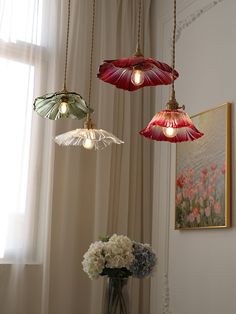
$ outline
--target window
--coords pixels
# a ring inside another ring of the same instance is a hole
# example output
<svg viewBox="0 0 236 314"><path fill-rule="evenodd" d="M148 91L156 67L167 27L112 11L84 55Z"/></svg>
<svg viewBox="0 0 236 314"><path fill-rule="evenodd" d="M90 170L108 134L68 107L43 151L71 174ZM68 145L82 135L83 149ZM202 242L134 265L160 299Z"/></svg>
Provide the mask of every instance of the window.
<svg viewBox="0 0 236 314"><path fill-rule="evenodd" d="M1 116L0 129L1 138L0 141L1 148L0 159L1 170L0 181L0 193L1 197L0 210L0 257L1 261L8 261L13 259L22 246L21 238L23 234L24 222L26 218L26 207L28 172L31 128L33 96L35 84L35 75L37 66L36 62L37 56L40 52L42 17L42 0L1 0L0 5L0 93L0 112ZM32 50L34 55L32 59Z"/></svg>

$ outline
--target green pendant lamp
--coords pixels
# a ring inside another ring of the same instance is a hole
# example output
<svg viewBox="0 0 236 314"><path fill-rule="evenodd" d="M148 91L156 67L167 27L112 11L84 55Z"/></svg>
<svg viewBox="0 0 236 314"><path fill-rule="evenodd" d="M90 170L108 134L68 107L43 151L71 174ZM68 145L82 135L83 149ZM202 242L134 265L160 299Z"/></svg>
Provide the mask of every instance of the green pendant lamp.
<svg viewBox="0 0 236 314"><path fill-rule="evenodd" d="M95 149L96 150L101 150L107 147L112 143L117 144L123 144L124 142L111 133L105 130L96 128L92 120L90 107L92 88L92 80L93 58L94 44L95 22L95 14L96 10L95 9L96 2L97 1L93 0L93 14L92 25L91 40L90 63L90 75L88 97L88 105L89 111L87 115L86 120L84 124L84 128L76 129L56 136L55 141L58 145L67 146L81 146L89 150Z"/></svg>
<svg viewBox="0 0 236 314"><path fill-rule="evenodd" d="M41 117L53 120L64 118L68 118L81 119L85 118L88 113L93 110L88 108L85 101L81 96L81 95L75 92L71 92L67 90L67 83L66 85L67 77L68 50L69 42L70 18L70 12L71 0L68 0L68 17L67 30L66 45L65 49L66 51L65 55L64 78L64 86L63 90L57 92L45 94L45 95L37 97L34 102L33 108Z"/></svg>

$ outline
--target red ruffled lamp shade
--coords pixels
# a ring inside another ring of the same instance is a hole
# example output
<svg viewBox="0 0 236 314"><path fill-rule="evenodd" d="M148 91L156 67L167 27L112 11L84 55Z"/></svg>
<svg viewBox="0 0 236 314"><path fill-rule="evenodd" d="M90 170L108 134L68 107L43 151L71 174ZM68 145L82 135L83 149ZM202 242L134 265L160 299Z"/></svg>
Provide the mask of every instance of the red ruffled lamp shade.
<svg viewBox="0 0 236 314"><path fill-rule="evenodd" d="M195 127L187 113L177 109L173 110L167 109L168 110L163 110L156 114L145 129L141 130L140 134L150 139L158 141L167 141L172 143L188 141L193 141L205 135Z"/></svg>
<svg viewBox="0 0 236 314"><path fill-rule="evenodd" d="M178 72L174 70L168 65L151 58L145 58L138 50L133 57L114 60L105 60L101 66L100 64L99 72L97 75L98 78L119 88L130 91L134 91L146 86L166 85L170 84L179 76ZM134 83L132 78L136 71L139 78L137 84Z"/></svg>
<svg viewBox="0 0 236 314"><path fill-rule="evenodd" d="M134 91L147 86L167 85L172 83L178 76L178 73L168 65L151 58L145 58L141 51L140 47L141 39L141 33L142 20L141 16L142 10L142 0L138 1L138 12L137 35L137 45L135 54L133 56L126 58L122 58L114 60L105 60L101 66L100 64L99 71L97 77L107 83L114 85L118 88L129 91Z"/></svg>
<svg viewBox="0 0 236 314"><path fill-rule="evenodd" d="M139 132L142 135L152 140L161 141L167 141L173 143L189 141L193 141L205 135L195 127L187 113L183 111L185 108L185 106L180 106L176 100L175 95L174 79L171 84L172 84L172 90L171 97L169 101L166 105L167 109L163 110L156 114L153 118L149 123L147 127ZM172 51L172 62L173 74L175 67L175 49L176 27L177 23L176 22L176 0L173 0L174 4L174 26L173 30Z"/></svg>

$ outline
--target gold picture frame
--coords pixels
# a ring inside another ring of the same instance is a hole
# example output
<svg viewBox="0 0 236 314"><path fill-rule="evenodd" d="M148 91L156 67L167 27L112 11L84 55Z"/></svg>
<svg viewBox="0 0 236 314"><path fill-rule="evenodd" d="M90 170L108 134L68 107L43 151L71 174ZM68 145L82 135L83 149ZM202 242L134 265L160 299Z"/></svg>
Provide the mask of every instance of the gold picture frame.
<svg viewBox="0 0 236 314"><path fill-rule="evenodd" d="M227 228L231 226L231 128L231 103L226 103L212 109L202 112L191 117L194 124L197 128L204 133L203 137L195 141L176 144L176 172L175 195L175 230L182 230L210 229L217 228Z"/></svg>

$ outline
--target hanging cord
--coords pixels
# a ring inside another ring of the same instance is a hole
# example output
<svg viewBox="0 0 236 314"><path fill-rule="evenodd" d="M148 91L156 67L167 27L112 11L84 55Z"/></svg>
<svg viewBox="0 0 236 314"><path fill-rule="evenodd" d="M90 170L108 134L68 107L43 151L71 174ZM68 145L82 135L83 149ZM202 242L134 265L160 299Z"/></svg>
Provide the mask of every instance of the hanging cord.
<svg viewBox="0 0 236 314"><path fill-rule="evenodd" d="M141 30L141 18L142 4L141 0L139 0L139 8L138 23L138 30L137 45L139 50L140 50L140 46Z"/></svg>
<svg viewBox="0 0 236 314"><path fill-rule="evenodd" d="M67 27L66 44L66 52L65 61L64 78L64 91L68 90L67 89L66 87L67 75L67 71L68 57L68 53L69 39L70 23L70 18L71 12L70 14L71 4L71 0L68 0L68 16Z"/></svg>
<svg viewBox="0 0 236 314"><path fill-rule="evenodd" d="M88 102L88 111L87 118L85 124L85 126L89 129L94 127L93 123L92 123L90 115L90 111L92 87L92 81L93 63L94 44L95 32L95 16L96 2L97 1L93 0L92 17L92 25L91 38L91 42L90 61L90 68L89 79L89 83Z"/></svg>
<svg viewBox="0 0 236 314"><path fill-rule="evenodd" d="M90 68L89 85L88 103L88 106L90 110L91 95L92 87L92 81L93 63L93 59L94 45L95 21L95 0L93 0L93 8L92 25L92 29L91 44L90 61Z"/></svg>
<svg viewBox="0 0 236 314"><path fill-rule="evenodd" d="M185 110L185 106L184 105L180 107L175 97L175 80L174 76L175 68L175 55L176 35L177 17L176 19L177 13L177 9L176 0L174 0L174 25L173 29L172 48L172 74L171 93L171 97L168 103L167 104L167 109L174 110L181 109Z"/></svg>
<svg viewBox="0 0 236 314"><path fill-rule="evenodd" d="M175 64L175 47L176 31L176 23L177 25L176 17L176 13L177 9L176 0L174 0L174 26L173 30L172 47L172 89L171 98L174 102L175 98L175 90L174 86L175 82L174 78Z"/></svg>
<svg viewBox="0 0 236 314"><path fill-rule="evenodd" d="M138 18L138 27L137 40L137 44L135 56L143 56L141 52L140 45L141 47L140 41L141 43L141 23L142 7L142 0L139 0Z"/></svg>

